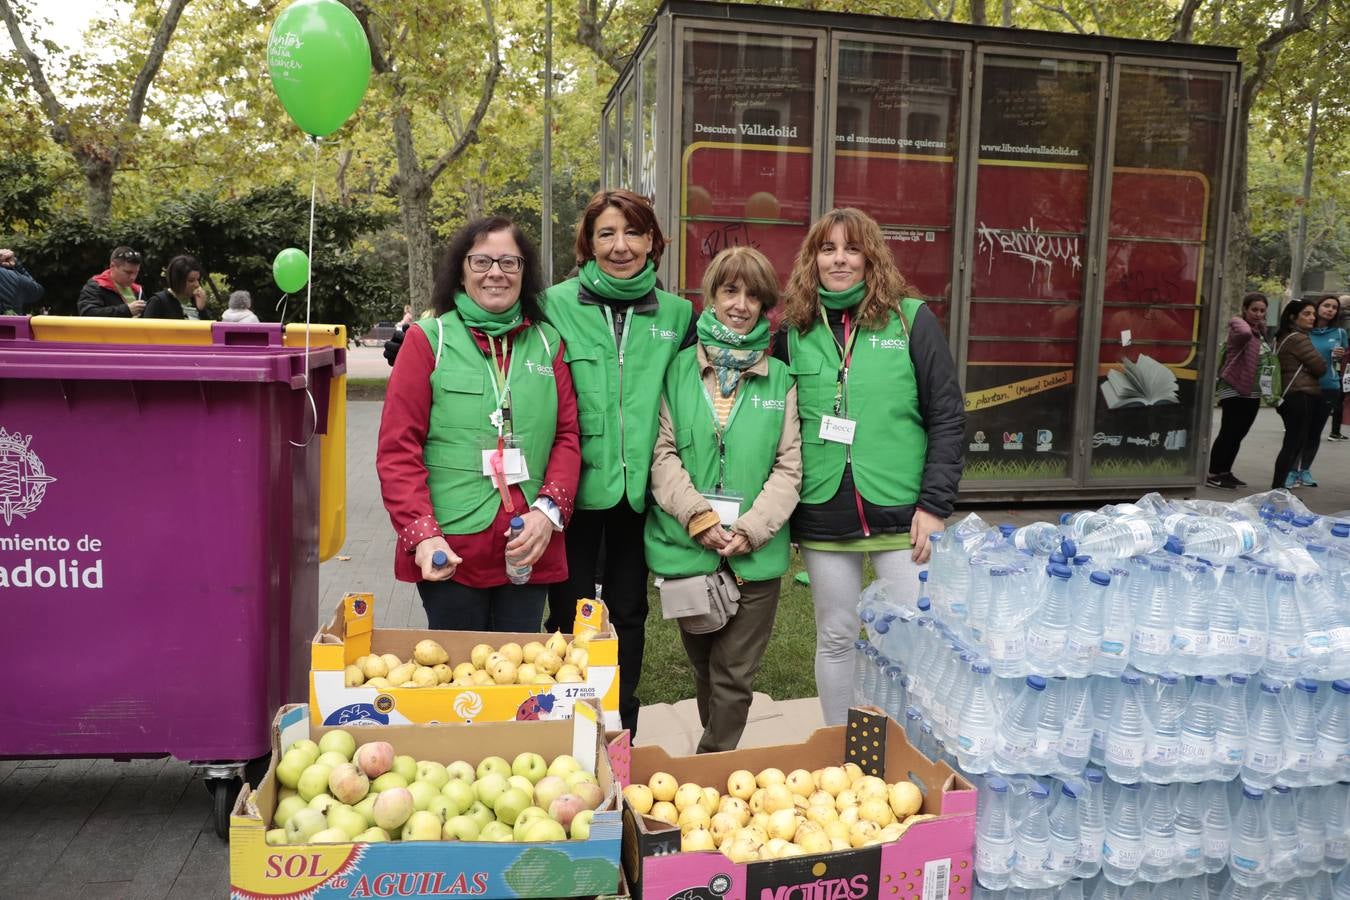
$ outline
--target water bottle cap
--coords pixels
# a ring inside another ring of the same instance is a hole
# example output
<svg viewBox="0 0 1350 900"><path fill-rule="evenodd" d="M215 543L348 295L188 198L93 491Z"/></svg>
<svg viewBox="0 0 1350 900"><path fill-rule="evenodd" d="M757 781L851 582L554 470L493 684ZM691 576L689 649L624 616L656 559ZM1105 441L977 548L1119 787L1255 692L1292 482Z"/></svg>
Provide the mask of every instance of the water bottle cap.
<svg viewBox="0 0 1350 900"><path fill-rule="evenodd" d="M1007 523L998 525L998 529L1004 538L1009 537L1013 532L1017 530L1017 526Z"/></svg>
<svg viewBox="0 0 1350 900"><path fill-rule="evenodd" d="M1198 683L1209 685L1217 685L1217 681L1213 676L1202 675L1197 677Z"/></svg>
<svg viewBox="0 0 1350 900"><path fill-rule="evenodd" d="M1028 788L1028 796L1034 799L1042 800L1049 798L1049 790L1043 785L1038 782L1033 782Z"/></svg>
<svg viewBox="0 0 1350 900"><path fill-rule="evenodd" d="M1296 577L1294 573L1286 570L1280 570L1276 572L1276 580L1283 582L1291 582L1295 581Z"/></svg>
<svg viewBox="0 0 1350 900"><path fill-rule="evenodd" d="M1311 553L1319 553L1319 554L1328 552L1328 547L1320 544L1309 543L1306 546L1307 551Z"/></svg>
<svg viewBox="0 0 1350 900"><path fill-rule="evenodd" d="M1289 786L1280 784L1272 785L1272 790L1279 794L1288 794L1291 790Z"/></svg>
<svg viewBox="0 0 1350 900"><path fill-rule="evenodd" d="M1140 684L1140 676L1136 673L1127 672L1120 675L1120 680L1124 683L1130 685L1136 685Z"/></svg>
<svg viewBox="0 0 1350 900"><path fill-rule="evenodd" d="M869 644L864 651L866 656L871 660L875 660L880 655L880 651L876 647Z"/></svg>
<svg viewBox="0 0 1350 900"><path fill-rule="evenodd" d="M1072 570L1066 565L1056 563L1052 563L1046 568L1050 575L1066 580L1072 577Z"/></svg>
<svg viewBox="0 0 1350 900"><path fill-rule="evenodd" d="M1059 525L1067 525L1072 515L1072 513L1065 512L1060 515L1059 520Z"/></svg>
<svg viewBox="0 0 1350 900"><path fill-rule="evenodd" d="M1111 577L1107 572L1099 571L1094 571L1090 576L1090 580L1091 582L1100 586L1109 586L1111 581Z"/></svg>
<svg viewBox="0 0 1350 900"><path fill-rule="evenodd" d="M930 541L933 540L942 540L945 534L945 531L938 531L930 534L929 537Z"/></svg>
<svg viewBox="0 0 1350 900"><path fill-rule="evenodd" d="M982 660L977 660L972 663L971 668L972 672L978 675L987 675L991 673L992 669L990 663Z"/></svg>
<svg viewBox="0 0 1350 900"><path fill-rule="evenodd" d="M1168 672L1158 674L1159 681L1168 685L1175 685L1179 682L1179 677L1176 673Z"/></svg>
<svg viewBox="0 0 1350 900"><path fill-rule="evenodd" d="M888 612L882 615L882 622L889 624L894 622L898 617L897 613L893 612Z"/></svg>
<svg viewBox="0 0 1350 900"><path fill-rule="evenodd" d="M908 706L905 711L906 718L910 720L919 720L923 717L921 713L915 706Z"/></svg>
<svg viewBox="0 0 1350 900"><path fill-rule="evenodd" d="M1244 784L1242 791L1244 797L1255 799L1261 799L1264 795L1264 791L1259 788L1252 787L1248 785Z"/></svg>
<svg viewBox="0 0 1350 900"><path fill-rule="evenodd" d="M1279 695L1282 685L1278 682L1269 679L1263 678L1260 683L1260 689L1262 692Z"/></svg>
<svg viewBox="0 0 1350 900"><path fill-rule="evenodd" d="M1350 694L1350 680L1336 680L1332 682L1332 688L1337 692L1344 694Z"/></svg>
<svg viewBox="0 0 1350 900"><path fill-rule="evenodd" d="M920 597L916 605L920 611L926 612L931 609L931 600L927 597Z"/></svg>
<svg viewBox="0 0 1350 900"><path fill-rule="evenodd" d="M1181 555L1184 551L1183 543L1174 535L1168 537L1162 548L1173 555Z"/></svg>
<svg viewBox="0 0 1350 900"><path fill-rule="evenodd" d="M1120 788L1129 790L1136 791L1140 790L1140 782L1133 782L1131 783L1121 783L1119 786Z"/></svg>
<svg viewBox="0 0 1350 900"><path fill-rule="evenodd" d="M1044 677L1037 675L1031 675L1026 678L1026 685L1034 690L1039 691L1044 690L1046 683Z"/></svg>
<svg viewBox="0 0 1350 900"><path fill-rule="evenodd" d="M1350 523L1338 522L1331 527L1331 534L1338 538L1345 538L1350 537Z"/></svg>
<svg viewBox="0 0 1350 900"><path fill-rule="evenodd" d="M991 790L998 793L1006 793L1009 788L1009 784L1004 778L997 776L993 776L985 780L986 786Z"/></svg>
<svg viewBox="0 0 1350 900"><path fill-rule="evenodd" d="M887 657L883 656L878 653L875 662L878 668L883 669L891 664L891 660Z"/></svg>
<svg viewBox="0 0 1350 900"><path fill-rule="evenodd" d="M523 517L518 516L510 518L509 527L513 529L523 529L524 525Z"/></svg>
<svg viewBox="0 0 1350 900"><path fill-rule="evenodd" d="M865 639L856 639L853 646L854 646L855 651L861 651L865 652L870 646L869 642Z"/></svg>
<svg viewBox="0 0 1350 900"><path fill-rule="evenodd" d="M1291 523L1296 527L1303 528L1314 524L1317 519L1317 516L1301 515L1292 517Z"/></svg>
<svg viewBox="0 0 1350 900"><path fill-rule="evenodd" d="M890 624L884 619L876 623L875 630L878 634L885 634L889 632Z"/></svg>
<svg viewBox="0 0 1350 900"><path fill-rule="evenodd" d="M929 576L928 570L927 569L919 571L918 578L921 583L927 583ZM931 535L930 538L931 541Z"/></svg>
<svg viewBox="0 0 1350 900"><path fill-rule="evenodd" d="M893 678L900 675L902 672L902 668L898 665L891 664L885 667L884 674L889 678Z"/></svg>
<svg viewBox="0 0 1350 900"><path fill-rule="evenodd" d="M1061 548L1060 553L1066 557L1077 555L1077 547L1075 542L1069 538L1064 538L1061 542Z"/></svg>
<svg viewBox="0 0 1350 900"><path fill-rule="evenodd" d="M989 575L996 577L1006 577L1009 573L1008 569L1004 567L992 567L989 571Z"/></svg>
<svg viewBox="0 0 1350 900"><path fill-rule="evenodd" d="M1073 799L1078 799L1078 795L1075 789L1068 783L1064 783L1061 788L1061 794L1066 797Z"/></svg>
<svg viewBox="0 0 1350 900"><path fill-rule="evenodd" d="M875 610L869 607L863 610L860 614L860 620L864 623L869 623L875 620Z"/></svg>
<svg viewBox="0 0 1350 900"><path fill-rule="evenodd" d="M1084 776L1087 781L1094 784L1101 783L1104 781L1104 772L1100 769L1089 767L1084 770Z"/></svg>
<svg viewBox="0 0 1350 900"><path fill-rule="evenodd" d="M1090 555L1085 555L1082 554L1073 556L1072 561L1074 566L1083 566L1089 564L1092 558Z"/></svg>
<svg viewBox="0 0 1350 900"><path fill-rule="evenodd" d="M1049 564L1066 564L1068 561L1068 556L1061 552L1052 552L1049 557Z"/></svg>
<svg viewBox="0 0 1350 900"><path fill-rule="evenodd" d="M1318 691L1318 686L1316 682L1308 679L1300 678L1294 682L1295 688L1314 695Z"/></svg>
<svg viewBox="0 0 1350 900"><path fill-rule="evenodd" d="M1241 673L1233 673L1229 675L1230 682L1236 685L1244 685L1248 683L1248 675Z"/></svg>
<svg viewBox="0 0 1350 900"><path fill-rule="evenodd" d="M969 664L976 658L976 655L971 651L967 649L962 651L960 654L960 659L962 663Z"/></svg>
<svg viewBox="0 0 1350 900"><path fill-rule="evenodd" d="M930 735L932 734L932 727L931 723L925 722L921 726L921 731L923 734Z"/></svg>

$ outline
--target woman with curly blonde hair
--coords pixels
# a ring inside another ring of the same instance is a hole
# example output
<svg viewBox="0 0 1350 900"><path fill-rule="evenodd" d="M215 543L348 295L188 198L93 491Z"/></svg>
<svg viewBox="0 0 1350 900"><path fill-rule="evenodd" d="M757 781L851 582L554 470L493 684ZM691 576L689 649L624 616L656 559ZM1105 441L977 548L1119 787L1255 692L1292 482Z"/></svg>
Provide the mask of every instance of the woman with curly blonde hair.
<svg viewBox="0 0 1350 900"><path fill-rule="evenodd" d="M877 222L857 209L843 208L828 212L808 231L785 291L786 340L778 339L775 352L796 378L802 442L802 499L791 520L791 530L811 579L817 631L816 679L826 725L843 724L852 695L852 649L860 628L856 606L861 588L864 554L870 555L876 574L903 592L917 590L917 568L929 558L928 538L952 511L961 474L965 402L941 325L897 269Z"/></svg>

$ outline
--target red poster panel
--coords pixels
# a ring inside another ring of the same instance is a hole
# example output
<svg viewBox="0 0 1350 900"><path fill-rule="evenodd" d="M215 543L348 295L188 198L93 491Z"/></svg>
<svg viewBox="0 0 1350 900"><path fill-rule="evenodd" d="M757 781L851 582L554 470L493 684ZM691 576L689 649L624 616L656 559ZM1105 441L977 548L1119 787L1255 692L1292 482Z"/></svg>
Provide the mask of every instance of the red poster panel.
<svg viewBox="0 0 1350 900"><path fill-rule="evenodd" d="M681 215L686 218L725 217L740 219L757 219L809 221L810 214L812 157L808 149L735 144L715 142L699 142L686 149L684 173L685 195L682 199Z"/></svg>
<svg viewBox="0 0 1350 900"><path fill-rule="evenodd" d="M855 207L869 214L884 226L890 224L914 227L930 226L951 227L955 200L954 164L949 157L924 157L839 150L835 160L834 203L836 207Z"/></svg>

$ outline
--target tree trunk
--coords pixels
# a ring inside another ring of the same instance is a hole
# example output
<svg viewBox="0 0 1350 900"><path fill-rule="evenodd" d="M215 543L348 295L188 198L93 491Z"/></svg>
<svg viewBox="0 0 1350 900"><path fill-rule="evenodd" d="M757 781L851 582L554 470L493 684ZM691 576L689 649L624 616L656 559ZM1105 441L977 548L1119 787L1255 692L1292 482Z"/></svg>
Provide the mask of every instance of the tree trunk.
<svg viewBox="0 0 1350 900"><path fill-rule="evenodd" d="M418 160L412 131L411 110L401 105L393 120L398 173L394 180L399 201L401 220L407 247L409 279L409 300L416 315L430 304L434 274L434 261L430 220L430 204L433 182Z"/></svg>
<svg viewBox="0 0 1350 900"><path fill-rule="evenodd" d="M988 25L987 17L986 0L971 0L970 5L971 25Z"/></svg>
<svg viewBox="0 0 1350 900"><path fill-rule="evenodd" d="M1224 320L1238 313L1241 296L1246 292L1248 258L1250 247L1250 213L1247 203L1248 132L1251 109L1256 93L1241 90L1233 152L1232 181L1229 228L1223 276L1224 280L1223 296L1219 299L1224 305ZM1279 298L1272 298L1272 306L1278 309L1281 304Z"/></svg>
<svg viewBox="0 0 1350 900"><path fill-rule="evenodd" d="M120 154L115 151L101 151L79 150L76 155L86 181L86 211L92 225L105 225L110 220L113 190L113 177L118 165Z"/></svg>

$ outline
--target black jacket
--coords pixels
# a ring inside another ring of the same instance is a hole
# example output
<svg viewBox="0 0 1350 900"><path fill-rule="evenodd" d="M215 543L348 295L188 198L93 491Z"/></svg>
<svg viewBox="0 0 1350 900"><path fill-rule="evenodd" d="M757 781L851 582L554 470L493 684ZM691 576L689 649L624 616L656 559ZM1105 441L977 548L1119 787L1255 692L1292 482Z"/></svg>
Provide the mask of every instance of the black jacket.
<svg viewBox="0 0 1350 900"><path fill-rule="evenodd" d="M9 314L21 315L26 307L36 304L43 297L44 289L21 264L16 261L12 267L0 266L0 315Z"/></svg>
<svg viewBox="0 0 1350 900"><path fill-rule="evenodd" d="M915 505L944 519L953 512L963 466L963 440L965 424L964 399L946 337L934 314L925 306L920 307L911 326L910 355L914 367L920 411L929 442L917 504L884 508L862 499L864 514L871 533L908 533ZM838 491L830 500L819 504L800 503L792 518L792 536L798 540L846 540L864 537L857 511L851 467L846 464ZM787 334L780 331L774 342L774 356L790 365ZM837 341L843 342L842 311L827 311L827 319Z"/></svg>
<svg viewBox="0 0 1350 900"><path fill-rule="evenodd" d="M97 276L86 282L78 297L77 309L79 316L94 316L132 318L132 313L121 295L115 290L100 283Z"/></svg>
<svg viewBox="0 0 1350 900"><path fill-rule="evenodd" d="M172 319L183 320L187 318L183 311L183 303L166 288L158 292L149 298L141 318L154 319ZM204 309L198 311L198 319L204 321L212 319L209 313Z"/></svg>

